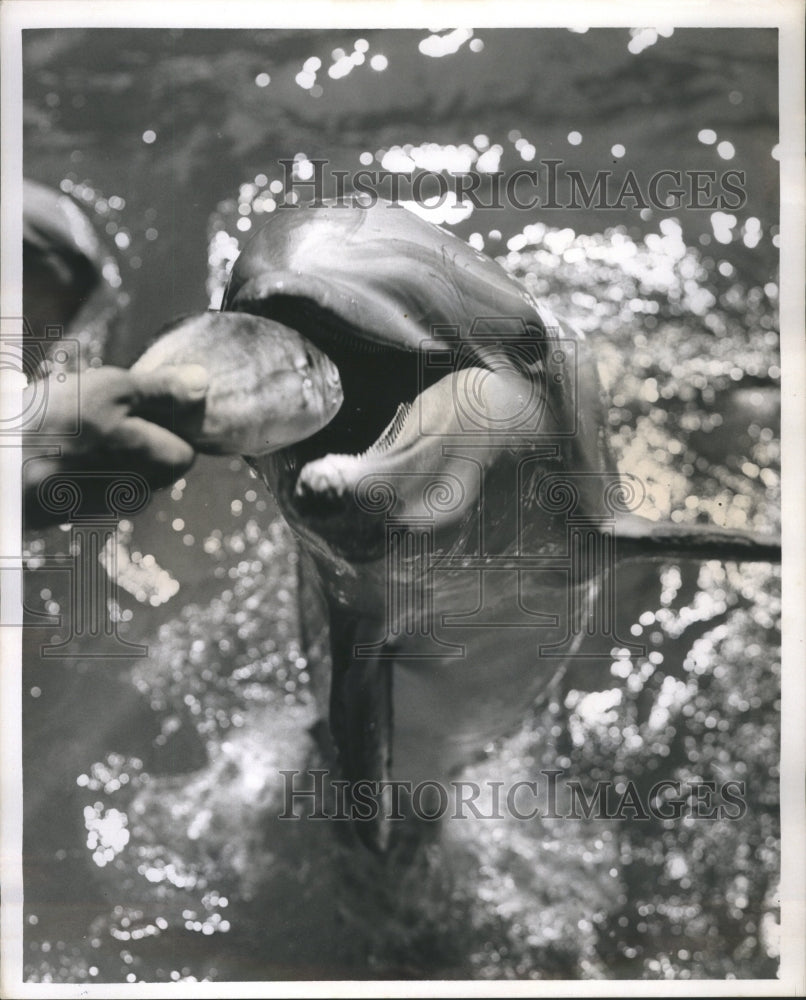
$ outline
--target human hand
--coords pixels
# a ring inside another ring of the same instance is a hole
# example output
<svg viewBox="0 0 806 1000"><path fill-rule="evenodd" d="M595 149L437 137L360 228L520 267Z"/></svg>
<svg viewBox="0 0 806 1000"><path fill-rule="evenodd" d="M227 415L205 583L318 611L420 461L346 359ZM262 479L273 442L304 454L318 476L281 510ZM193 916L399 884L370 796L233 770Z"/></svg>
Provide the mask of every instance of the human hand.
<svg viewBox="0 0 806 1000"><path fill-rule="evenodd" d="M170 429L180 419L203 407L208 380L206 371L201 365L182 365L148 373L137 373L110 366L87 370L77 375L68 375L64 381L49 380L43 425L38 428L36 437L60 438L61 454L25 462L23 479L26 523L30 526L44 526L58 519L43 509L38 497L38 487L50 474L91 471L110 473L126 471L139 473L153 490L174 482L191 466L195 456L194 448ZM103 491L96 497L84 497L82 508L85 512L96 507L103 513ZM78 399L79 433L74 433L76 399ZM25 441L27 454L35 454L34 440Z"/></svg>

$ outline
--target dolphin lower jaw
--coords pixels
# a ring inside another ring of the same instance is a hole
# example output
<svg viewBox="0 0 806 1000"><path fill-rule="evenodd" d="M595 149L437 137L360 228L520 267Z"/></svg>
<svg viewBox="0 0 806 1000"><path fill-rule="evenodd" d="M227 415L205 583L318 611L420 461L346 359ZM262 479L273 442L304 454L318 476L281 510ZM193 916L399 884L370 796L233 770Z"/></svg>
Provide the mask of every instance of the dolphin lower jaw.
<svg viewBox="0 0 806 1000"><path fill-rule="evenodd" d="M474 366L451 372L424 388L411 399L399 400L395 415L363 451L351 453L352 441L366 442L367 428L383 411L368 405L357 414L366 418L356 435L356 401L345 386L345 418L340 414L327 429L286 451L283 463L270 467L266 476L289 520L303 522L307 530L316 532L343 554L367 563L382 554L387 526L431 522L436 533L449 537L468 518L485 516L479 509L482 478L502 459L502 438L512 421L518 419L530 386L518 371ZM513 440L522 444L524 435L515 433ZM542 411L542 400L534 403Z"/></svg>
<svg viewBox="0 0 806 1000"><path fill-rule="evenodd" d="M365 563L382 556L388 522L403 524L430 518L438 529L463 519L478 496L478 486L465 467L456 472L447 469L443 445L457 429L454 415L457 374L445 376L414 397L398 400L393 419L382 425L378 418L388 415L388 400L384 408L373 407L372 400L357 413L356 398L345 391L345 407L354 413L338 416L325 431L280 452L270 461L255 457L252 461L276 497L288 520L302 529L300 533L315 532L344 554ZM369 437L373 422L376 429L368 446L363 448ZM406 396L412 389L411 384L402 388Z"/></svg>

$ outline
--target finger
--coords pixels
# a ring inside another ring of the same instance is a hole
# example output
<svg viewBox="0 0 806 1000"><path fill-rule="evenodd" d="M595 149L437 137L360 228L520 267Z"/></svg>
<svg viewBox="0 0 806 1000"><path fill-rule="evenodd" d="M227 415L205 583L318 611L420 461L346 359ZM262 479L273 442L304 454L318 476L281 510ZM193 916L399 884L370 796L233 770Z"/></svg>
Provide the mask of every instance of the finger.
<svg viewBox="0 0 806 1000"><path fill-rule="evenodd" d="M80 401L82 405L86 405L94 407L106 404L125 403L129 400L136 387L128 370L114 366L104 366L97 368L90 368L80 373L79 380Z"/></svg>
<svg viewBox="0 0 806 1000"><path fill-rule="evenodd" d="M189 468L195 457L195 452L191 445L165 428L138 417L131 417L126 419L116 428L107 441L105 450L131 470L141 472L154 485L163 485L173 481Z"/></svg>
<svg viewBox="0 0 806 1000"><path fill-rule="evenodd" d="M145 416L151 413L166 413L177 407L184 408L198 404L204 398L209 382L208 372L203 366L195 364L163 366L150 372L129 372L132 383L132 395L131 400L132 412Z"/></svg>

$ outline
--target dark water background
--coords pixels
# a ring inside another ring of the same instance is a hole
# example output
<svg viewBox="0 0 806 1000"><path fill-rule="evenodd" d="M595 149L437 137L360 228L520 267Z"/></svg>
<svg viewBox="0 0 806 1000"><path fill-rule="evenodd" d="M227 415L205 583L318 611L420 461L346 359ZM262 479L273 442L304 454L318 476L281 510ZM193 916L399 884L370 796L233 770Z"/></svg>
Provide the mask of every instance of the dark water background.
<svg viewBox="0 0 806 1000"><path fill-rule="evenodd" d="M317 673L301 646L293 547L268 498L240 461L206 459L118 532L119 634L149 647L145 659L41 659L38 645L70 627L27 630L24 690L26 975L36 981L433 977L774 977L778 862L779 576L769 565L634 565L619 578L619 628L648 645L644 659L571 666L548 702L465 776L511 782L554 766L581 780L632 779L643 794L657 780L746 782L747 812L738 821L457 821L409 868L384 868L328 824L279 822L279 768L315 764L311 683ZM722 243L709 210L479 210L452 228L471 237L595 338L611 398L610 428L623 467L648 483L647 514L771 530L778 522L777 161L776 36L771 31L677 31L634 54L628 31L476 31L484 46L432 59L417 50L427 31L65 31L24 33L25 173L77 197L119 258L125 296L123 326L108 347L107 362L129 364L155 330L176 314L204 309L219 286L240 218L257 223L268 185L284 175L277 161L300 154L352 171L398 144L501 146L500 167L506 174L552 157L584 173L632 168L644 183L659 169L744 170L747 199ZM68 553L68 534L55 530L30 540L27 606L54 614L68 610L67 574L37 568L42 557ZM365 61L339 80L325 70L359 39L367 40ZM294 79L311 56L322 60L313 93ZM521 138L536 147L533 161L521 157ZM729 161L717 152L722 140L734 145ZM697 138L703 128L717 132L717 144ZM368 63L382 53L389 65L378 71Z"/></svg>

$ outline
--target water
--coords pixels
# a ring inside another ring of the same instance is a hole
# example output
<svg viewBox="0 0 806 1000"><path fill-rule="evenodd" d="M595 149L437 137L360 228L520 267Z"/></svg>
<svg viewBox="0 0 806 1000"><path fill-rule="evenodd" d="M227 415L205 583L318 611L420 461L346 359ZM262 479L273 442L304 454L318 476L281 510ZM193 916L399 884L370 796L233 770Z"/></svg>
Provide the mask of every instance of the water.
<svg viewBox="0 0 806 1000"><path fill-rule="evenodd" d="M631 565L619 579L620 628L648 646L645 658L573 667L516 735L489 748L464 778L510 782L561 767L570 779L632 781L643 796L656 780L744 782L747 810L736 820L573 820L493 818L453 822L410 863L381 864L353 844L339 824L278 821L283 786L277 769L317 764L312 688L321 682L321 664L307 662L302 641L293 546L267 494L239 460L200 458L187 476L117 531L119 634L149 647L146 658L46 660L36 650L58 627L28 629L24 684L26 811L26 975L33 981L70 982L336 978L767 977L776 973L779 577L769 565ZM771 32L678 31L637 52L650 38L618 30L585 33L487 30L426 41L428 32L81 31L31 32L25 42L26 173L78 197L118 256L126 298L124 327L109 348L108 361L127 365L166 320L214 304L239 245L276 206L286 158L303 181L319 157L336 170L389 167L405 156L428 168L528 169L553 156L582 171L633 169L642 180L658 169L743 169L748 202L733 213L588 209L454 211L441 221L492 255L595 339L610 400L610 431L622 465L648 484L645 515L763 530L776 525L779 506L777 282L775 37ZM36 566L44 555L68 554L69 536L57 529L31 540L28 607L58 615L68 606L67 574Z"/></svg>

